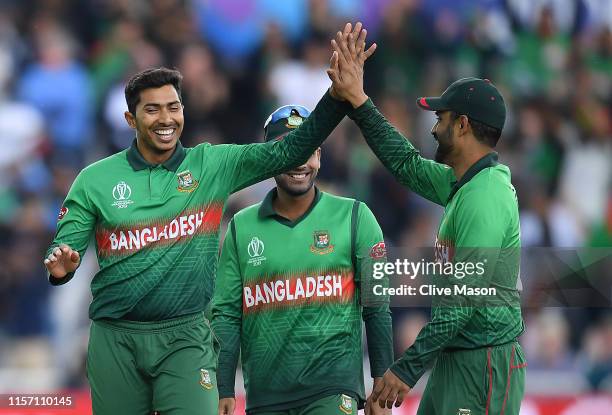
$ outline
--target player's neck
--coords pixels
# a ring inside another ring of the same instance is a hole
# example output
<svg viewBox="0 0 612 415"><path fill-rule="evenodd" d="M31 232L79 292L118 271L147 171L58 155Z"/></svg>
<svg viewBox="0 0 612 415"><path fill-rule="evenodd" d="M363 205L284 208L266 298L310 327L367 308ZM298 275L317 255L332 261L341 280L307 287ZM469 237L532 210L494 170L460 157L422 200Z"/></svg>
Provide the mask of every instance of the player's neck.
<svg viewBox="0 0 612 415"><path fill-rule="evenodd" d="M175 150L176 146L171 149L167 151L161 152L157 152L152 149L147 145L143 144L143 140L137 139L137 148L140 153L145 160L150 164L154 165L158 165L165 162L171 157Z"/></svg>
<svg viewBox="0 0 612 415"><path fill-rule="evenodd" d="M488 147L480 145L466 149L457 160L454 160L452 164L449 164L453 169L455 177L458 181L462 178L469 168L475 164L479 160L488 154L493 150Z"/></svg>
<svg viewBox="0 0 612 415"><path fill-rule="evenodd" d="M273 207L277 214L289 220L294 221L303 216L313 203L316 194L314 185L305 193L298 196L291 195L279 187L277 187L277 196L273 201Z"/></svg>

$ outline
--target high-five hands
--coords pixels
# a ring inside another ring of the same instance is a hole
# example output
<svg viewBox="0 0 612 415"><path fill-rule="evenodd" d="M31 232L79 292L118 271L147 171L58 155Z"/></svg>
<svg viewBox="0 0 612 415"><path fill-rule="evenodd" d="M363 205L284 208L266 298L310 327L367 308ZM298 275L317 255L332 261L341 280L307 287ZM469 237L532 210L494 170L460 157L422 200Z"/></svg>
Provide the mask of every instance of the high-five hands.
<svg viewBox="0 0 612 415"><path fill-rule="evenodd" d="M332 87L330 91L334 98L346 100L355 108L363 104L368 98L363 89L363 67L366 60L373 54L377 46L374 42L368 49L365 48L366 44L367 30L363 28L361 23L359 22L353 27L351 23L346 24L343 31L336 34L336 38L331 40L333 51L330 63L330 68L326 71L332 82Z"/></svg>

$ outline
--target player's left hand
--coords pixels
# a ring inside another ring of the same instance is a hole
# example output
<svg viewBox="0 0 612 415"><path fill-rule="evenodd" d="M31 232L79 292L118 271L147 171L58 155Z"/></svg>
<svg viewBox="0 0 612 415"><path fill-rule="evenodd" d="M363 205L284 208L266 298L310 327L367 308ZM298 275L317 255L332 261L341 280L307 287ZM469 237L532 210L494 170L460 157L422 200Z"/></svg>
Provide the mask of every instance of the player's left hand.
<svg viewBox="0 0 612 415"><path fill-rule="evenodd" d="M403 382L394 374L388 369L379 383L375 385L373 392L368 400L372 400L373 403L378 401L380 408L387 408L391 409L395 402L395 407L400 407L404 399L411 389L408 385Z"/></svg>
<svg viewBox="0 0 612 415"><path fill-rule="evenodd" d="M330 66L327 73L332 82L332 95L348 101L356 108L365 102L368 98L363 89L363 66L365 62L374 52L376 48L376 44L371 45L366 51L365 44L367 32L359 22L353 27L350 22L346 24L343 32L337 32L336 39L331 41L333 50Z"/></svg>
<svg viewBox="0 0 612 415"><path fill-rule="evenodd" d="M236 401L235 398L231 397L229 398L220 398L219 400L218 411L218 415L233 415L235 410L236 405Z"/></svg>

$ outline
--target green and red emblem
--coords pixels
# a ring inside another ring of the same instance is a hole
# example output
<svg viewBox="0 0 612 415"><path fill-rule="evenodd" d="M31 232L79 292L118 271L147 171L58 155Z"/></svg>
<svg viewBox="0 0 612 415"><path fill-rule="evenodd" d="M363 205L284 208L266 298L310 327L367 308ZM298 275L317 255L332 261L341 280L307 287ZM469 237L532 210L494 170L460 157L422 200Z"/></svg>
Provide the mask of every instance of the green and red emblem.
<svg viewBox="0 0 612 415"><path fill-rule="evenodd" d="M59 212L58 217L58 221L63 219L68 212L70 210L67 208L68 207L62 206Z"/></svg>
<svg viewBox="0 0 612 415"><path fill-rule="evenodd" d="M192 173L188 170L177 173L178 185L177 189L182 192L191 192L197 188L199 184L197 180L193 178Z"/></svg>
<svg viewBox="0 0 612 415"><path fill-rule="evenodd" d="M328 231L314 231L313 235L314 241L310 248L311 252L322 255L330 253L334 251L334 245L330 244L330 237Z"/></svg>

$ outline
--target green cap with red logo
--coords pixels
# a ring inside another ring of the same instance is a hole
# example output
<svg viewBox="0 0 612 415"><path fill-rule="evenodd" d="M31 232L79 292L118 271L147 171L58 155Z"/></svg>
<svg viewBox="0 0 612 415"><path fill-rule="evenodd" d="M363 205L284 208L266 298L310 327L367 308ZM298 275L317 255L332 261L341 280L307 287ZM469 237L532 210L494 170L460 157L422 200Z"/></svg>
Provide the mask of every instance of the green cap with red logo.
<svg viewBox="0 0 612 415"><path fill-rule="evenodd" d="M461 115L465 115L472 119L480 122L492 127L502 130L505 122L506 114L506 109L503 98L497 88L487 79L483 79L471 77L460 79L454 82L444 91L440 97L422 97L417 99L417 105L423 109L431 111L453 111Z"/></svg>

